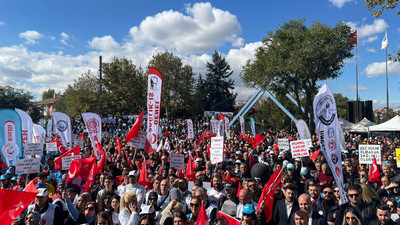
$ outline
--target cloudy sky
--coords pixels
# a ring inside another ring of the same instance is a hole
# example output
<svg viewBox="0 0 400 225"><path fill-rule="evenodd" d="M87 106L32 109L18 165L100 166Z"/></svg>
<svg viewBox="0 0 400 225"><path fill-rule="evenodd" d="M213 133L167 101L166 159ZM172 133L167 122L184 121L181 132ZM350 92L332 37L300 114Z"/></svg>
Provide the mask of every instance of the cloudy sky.
<svg viewBox="0 0 400 225"><path fill-rule="evenodd" d="M292 19L305 18L308 25L317 20L333 27L342 20L358 31L358 53L359 95L362 100L374 100L374 108L382 108L386 102L385 50L381 50L381 43L387 29L389 44L388 52L400 48L400 19L393 10L385 12L380 18L373 18L370 11L362 6L362 0L315 0L261 1L257 0L241 1L221 1L203 2L172 0L122 1L89 0L85 1L34 1L0 1L0 85L9 85L31 91L39 101L41 93L50 88L63 92L66 87L88 70L97 71L99 67L99 56L103 55L103 62L110 62L113 57L125 57L132 60L135 64L144 68L153 55L167 50L182 58L185 63L191 65L197 73L205 73L205 63L211 61L211 53L216 49L221 52L234 70L235 90L239 95L238 100L243 100L256 91L245 87L240 79L241 68L247 60L252 58L262 39L266 37L268 31L276 29ZM355 57L347 61L340 78L328 81L334 92L339 92L351 99L355 99L356 61ZM389 95L391 107L398 109L400 105L399 85L400 64L389 62Z"/></svg>

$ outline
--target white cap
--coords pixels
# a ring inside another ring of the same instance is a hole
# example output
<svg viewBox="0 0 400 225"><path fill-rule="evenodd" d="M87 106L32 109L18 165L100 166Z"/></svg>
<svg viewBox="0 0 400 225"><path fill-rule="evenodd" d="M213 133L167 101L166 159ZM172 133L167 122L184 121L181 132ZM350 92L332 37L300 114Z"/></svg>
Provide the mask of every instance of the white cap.
<svg viewBox="0 0 400 225"><path fill-rule="evenodd" d="M283 166L286 167L288 167L286 166L290 163L286 160L283 161Z"/></svg>
<svg viewBox="0 0 400 225"><path fill-rule="evenodd" d="M274 154L276 153L272 150L268 152L270 153L268 154Z"/></svg>
<svg viewBox="0 0 400 225"><path fill-rule="evenodd" d="M151 214L155 212L154 207L152 206L147 205L143 204L141 206L141 210L140 215L147 214Z"/></svg>
<svg viewBox="0 0 400 225"><path fill-rule="evenodd" d="M128 176L138 176L139 175L137 171L135 170L133 170L129 172Z"/></svg>
<svg viewBox="0 0 400 225"><path fill-rule="evenodd" d="M195 162L199 162L203 161L203 158L199 158L201 157L197 158L196 158Z"/></svg>
<svg viewBox="0 0 400 225"><path fill-rule="evenodd" d="M308 173L308 169L306 167L302 167L300 171L300 174L305 175Z"/></svg>
<svg viewBox="0 0 400 225"><path fill-rule="evenodd" d="M287 169L294 169L294 165L292 163L288 163L287 165Z"/></svg>
<svg viewBox="0 0 400 225"><path fill-rule="evenodd" d="M241 160L236 160L235 163L237 164L241 164Z"/></svg>
<svg viewBox="0 0 400 225"><path fill-rule="evenodd" d="M301 162L301 158L295 158L295 161Z"/></svg>
<svg viewBox="0 0 400 225"><path fill-rule="evenodd" d="M48 196L48 192L46 188L38 188L38 192L39 191L37 195L37 196L41 197L46 196Z"/></svg>
<svg viewBox="0 0 400 225"><path fill-rule="evenodd" d="M242 152L240 151L236 151L235 154L238 155L242 155Z"/></svg>

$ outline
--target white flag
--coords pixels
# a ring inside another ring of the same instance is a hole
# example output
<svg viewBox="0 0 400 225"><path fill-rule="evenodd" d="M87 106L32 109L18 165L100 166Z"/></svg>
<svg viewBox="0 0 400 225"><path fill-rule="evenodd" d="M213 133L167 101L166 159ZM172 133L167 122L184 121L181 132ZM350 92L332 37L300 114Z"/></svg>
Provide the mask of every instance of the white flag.
<svg viewBox="0 0 400 225"><path fill-rule="evenodd" d="M21 119L22 131L22 138L23 146L27 143L34 143L33 140L33 123L31 117L25 112L21 110L16 108L15 110L19 115Z"/></svg>
<svg viewBox="0 0 400 225"><path fill-rule="evenodd" d="M52 121L53 123L52 119L48 119L47 122L47 137L51 137L52 132L53 130L53 126L51 125L53 125Z"/></svg>
<svg viewBox="0 0 400 225"><path fill-rule="evenodd" d="M336 183L339 188L340 196L342 203L348 202L347 196L343 186L343 182L342 163L340 145L341 147L341 140L339 128L339 123L337 115L337 110L334 96L328 84L326 82L319 91L315 98L313 103L314 113L314 119L320 142L321 150L325 156L335 179Z"/></svg>
<svg viewBox="0 0 400 225"><path fill-rule="evenodd" d="M192 139L194 138L193 127L193 123L191 119L187 119L188 133L188 139Z"/></svg>
<svg viewBox="0 0 400 225"><path fill-rule="evenodd" d="M146 140L150 145L150 149L145 149L146 153L155 152L158 146L157 143L158 139L159 123L161 111L161 104L162 88L163 78L160 72L156 68L149 67L148 76L148 81L147 104L148 115L147 122L147 135Z"/></svg>
<svg viewBox="0 0 400 225"><path fill-rule="evenodd" d="M381 50L386 50L388 48L388 44L387 33L385 30L385 36L382 41L382 45Z"/></svg>
<svg viewBox="0 0 400 225"><path fill-rule="evenodd" d="M52 115L55 124L54 125L56 132L60 138L63 146L68 147L66 148L72 147L71 134L71 123L70 119L66 114L58 112L53 112Z"/></svg>
<svg viewBox="0 0 400 225"><path fill-rule="evenodd" d="M219 121L217 120L211 120L210 123L211 121L212 132L217 133L219 132Z"/></svg>
<svg viewBox="0 0 400 225"><path fill-rule="evenodd" d="M245 134L245 129L244 118L245 117L241 116L239 118L240 121L241 133Z"/></svg>
<svg viewBox="0 0 400 225"><path fill-rule="evenodd" d="M298 121L297 119L296 126L301 140L307 139L311 139L311 136L307 125L305 121L301 119L299 119Z"/></svg>
<svg viewBox="0 0 400 225"><path fill-rule="evenodd" d="M86 128L87 128L92 145L93 148L96 155L97 157L97 150L95 142L95 136L96 136L98 141L101 142L101 120L100 116L94 113L82 113L82 116L85 123Z"/></svg>
<svg viewBox="0 0 400 225"><path fill-rule="evenodd" d="M228 117L224 117L225 123L225 134L226 138L229 138L230 136L230 130L229 123L229 119Z"/></svg>
<svg viewBox="0 0 400 225"><path fill-rule="evenodd" d="M45 130L41 125L37 124L33 124L33 128L34 142L37 143L44 143L45 141L45 135L46 131Z"/></svg>

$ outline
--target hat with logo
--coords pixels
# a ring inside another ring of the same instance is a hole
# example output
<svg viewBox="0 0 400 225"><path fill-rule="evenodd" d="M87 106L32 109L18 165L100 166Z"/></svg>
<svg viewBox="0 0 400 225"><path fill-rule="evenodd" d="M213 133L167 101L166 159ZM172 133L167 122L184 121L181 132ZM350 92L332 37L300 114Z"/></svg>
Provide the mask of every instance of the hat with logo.
<svg viewBox="0 0 400 225"><path fill-rule="evenodd" d="M228 183L225 184L225 189L228 190L232 190L234 188L233 184L228 182Z"/></svg>
<svg viewBox="0 0 400 225"><path fill-rule="evenodd" d="M38 188L39 193L36 195L39 197L48 196L48 192L46 188Z"/></svg>
<svg viewBox="0 0 400 225"><path fill-rule="evenodd" d="M294 169L294 165L292 163L288 163L287 165L287 169Z"/></svg>
<svg viewBox="0 0 400 225"><path fill-rule="evenodd" d="M243 209L242 213L245 214L253 214L255 211L254 205L252 204L246 204Z"/></svg>
<svg viewBox="0 0 400 225"><path fill-rule="evenodd" d="M154 207L149 205L142 204L141 206L141 210L140 215L149 214L151 214L155 212Z"/></svg>
<svg viewBox="0 0 400 225"><path fill-rule="evenodd" d="M302 167L300 171L300 174L303 175L307 175L308 171L309 170L305 167Z"/></svg>
<svg viewBox="0 0 400 225"><path fill-rule="evenodd" d="M140 174L135 170L133 170L129 172L128 176L137 176Z"/></svg>

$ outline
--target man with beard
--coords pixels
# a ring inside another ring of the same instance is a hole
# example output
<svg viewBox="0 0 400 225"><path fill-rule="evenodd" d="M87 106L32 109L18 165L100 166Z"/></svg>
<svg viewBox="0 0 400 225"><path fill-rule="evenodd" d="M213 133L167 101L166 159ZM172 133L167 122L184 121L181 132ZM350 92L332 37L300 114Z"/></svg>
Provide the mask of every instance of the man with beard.
<svg viewBox="0 0 400 225"><path fill-rule="evenodd" d="M390 216L390 210L389 206L385 204L382 204L377 206L377 215L378 219L373 221L369 222L369 225L396 225L397 223L392 220Z"/></svg>
<svg viewBox="0 0 400 225"><path fill-rule="evenodd" d="M323 217L327 218L328 222L326 222L330 225L334 225L335 217L339 209L339 208L335 203L333 188L327 187L323 189L322 194L322 201L314 207L316 212L317 213Z"/></svg>
<svg viewBox="0 0 400 225"><path fill-rule="evenodd" d="M248 181L247 185L249 190L253 193L252 194L253 201L258 202L259 198L260 200L261 192L263 191L261 191L259 186L255 179L251 178Z"/></svg>
<svg viewBox="0 0 400 225"><path fill-rule="evenodd" d="M138 207L139 209L143 203L144 203L146 191L145 188L137 183L139 173L140 172L133 170L129 172L128 177L128 181L129 183L120 189L119 195L121 196L125 193L128 192L132 192L136 194Z"/></svg>
<svg viewBox="0 0 400 225"><path fill-rule="evenodd" d="M284 189L284 193L285 199L278 200L275 206L273 217L274 224L283 225L289 225L293 214L299 209L299 205L296 199L295 198L295 193L296 189L294 185L287 185Z"/></svg>
<svg viewBox="0 0 400 225"><path fill-rule="evenodd" d="M182 199L186 201L187 199L187 198L191 196L191 192L187 189L187 180L184 178L179 178L178 183L178 188L180 192Z"/></svg>
<svg viewBox="0 0 400 225"><path fill-rule="evenodd" d="M213 187L208 193L208 201L212 204L216 205L218 201L221 197L226 195L225 191L223 188L221 175L217 174L215 174L215 176L213 178Z"/></svg>
<svg viewBox="0 0 400 225"><path fill-rule="evenodd" d="M239 203L239 201L236 195L236 190L233 184L231 183L227 183L226 182L225 187L226 196L222 196L217 203L217 208L224 213L225 213L233 217L237 216L236 215L237 206Z"/></svg>
<svg viewBox="0 0 400 225"><path fill-rule="evenodd" d="M318 225L327 224L325 218L324 218L319 214L314 211L312 211L312 202L310 196L306 194L299 195L298 202L300 210L305 212L308 216L311 221L311 225ZM289 224L294 225L295 223L295 218L296 217L292 216L291 223Z"/></svg>

